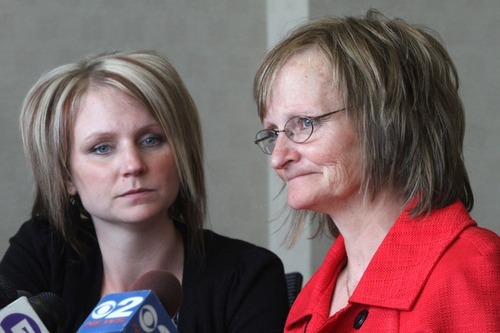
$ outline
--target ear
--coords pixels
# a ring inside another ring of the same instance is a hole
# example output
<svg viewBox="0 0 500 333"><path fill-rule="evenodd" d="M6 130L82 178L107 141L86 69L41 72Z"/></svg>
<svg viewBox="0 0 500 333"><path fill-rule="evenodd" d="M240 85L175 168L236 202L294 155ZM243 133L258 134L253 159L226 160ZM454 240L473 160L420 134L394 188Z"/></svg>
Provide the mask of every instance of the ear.
<svg viewBox="0 0 500 333"><path fill-rule="evenodd" d="M66 189L69 195L72 196L73 196L77 194L77 190L74 184L71 179L68 179L66 182Z"/></svg>

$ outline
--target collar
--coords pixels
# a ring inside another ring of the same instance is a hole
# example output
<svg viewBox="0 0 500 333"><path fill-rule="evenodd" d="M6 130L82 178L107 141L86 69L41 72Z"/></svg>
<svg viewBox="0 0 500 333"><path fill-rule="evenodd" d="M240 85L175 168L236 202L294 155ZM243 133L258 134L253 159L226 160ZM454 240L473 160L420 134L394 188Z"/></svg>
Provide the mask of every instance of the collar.
<svg viewBox="0 0 500 333"><path fill-rule="evenodd" d="M348 302L402 310L411 309L422 289L433 268L449 246L465 228L476 225L461 202L458 201L448 206L440 209L433 210L430 214L412 218L406 208L393 225L377 250ZM339 236L329 250L321 267L304 287L291 310L287 322L287 326L312 317L322 322L328 318L330 303L337 276L346 262L346 254L343 236Z"/></svg>

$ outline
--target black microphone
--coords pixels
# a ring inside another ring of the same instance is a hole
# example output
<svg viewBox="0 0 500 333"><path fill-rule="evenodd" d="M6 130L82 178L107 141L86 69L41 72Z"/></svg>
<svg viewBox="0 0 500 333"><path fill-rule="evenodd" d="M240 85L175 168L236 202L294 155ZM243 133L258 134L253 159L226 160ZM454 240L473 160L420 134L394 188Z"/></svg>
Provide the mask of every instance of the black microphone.
<svg viewBox="0 0 500 333"><path fill-rule="evenodd" d="M133 290L124 292L105 295L80 327L77 333L110 333L133 332L172 333L178 333L177 327L171 318L177 313L182 297L182 290L179 282L171 273L164 271L152 271L140 277L133 286Z"/></svg>
<svg viewBox="0 0 500 333"><path fill-rule="evenodd" d="M0 274L0 306L2 309L0 312L0 332L39 332L56 333L60 331L66 319L66 308L61 298L55 294L50 292L46 292L33 296L28 292L24 290L16 290L14 284L6 277Z"/></svg>
<svg viewBox="0 0 500 333"><path fill-rule="evenodd" d="M60 332L66 321L67 316L67 312L66 307L62 299L57 295L51 292L44 292L28 298L28 301L47 328L51 332Z"/></svg>
<svg viewBox="0 0 500 333"><path fill-rule="evenodd" d="M32 294L27 291L23 290L17 290L17 296L18 298L24 296L28 298L32 297Z"/></svg>
<svg viewBox="0 0 500 333"><path fill-rule="evenodd" d="M0 309L15 301L18 297L18 295L15 287L9 279L3 275L0 275Z"/></svg>
<svg viewBox="0 0 500 333"><path fill-rule="evenodd" d="M61 299L55 294L49 292L45 292L38 295L28 298L24 296L19 297L13 302L4 307L0 312L0 332L28 332L51 333L59 333L66 318L66 309Z"/></svg>

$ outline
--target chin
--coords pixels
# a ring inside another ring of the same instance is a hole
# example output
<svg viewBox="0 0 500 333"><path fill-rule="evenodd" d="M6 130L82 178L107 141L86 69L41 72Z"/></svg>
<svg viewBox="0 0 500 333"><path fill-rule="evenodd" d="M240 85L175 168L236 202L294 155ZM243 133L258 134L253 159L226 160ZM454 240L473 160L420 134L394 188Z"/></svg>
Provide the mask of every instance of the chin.
<svg viewBox="0 0 500 333"><path fill-rule="evenodd" d="M311 203L306 198L302 196L299 198L288 196L287 201L287 205L293 209L297 210L301 210L310 209L311 205Z"/></svg>

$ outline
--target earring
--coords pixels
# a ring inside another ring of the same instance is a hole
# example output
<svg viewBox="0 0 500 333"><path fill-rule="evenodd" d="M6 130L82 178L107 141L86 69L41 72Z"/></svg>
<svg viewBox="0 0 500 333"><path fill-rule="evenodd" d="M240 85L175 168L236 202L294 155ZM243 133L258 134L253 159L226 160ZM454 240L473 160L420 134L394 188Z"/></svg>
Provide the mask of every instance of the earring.
<svg viewBox="0 0 500 333"><path fill-rule="evenodd" d="M68 227L67 230L69 232L73 235L75 235L79 228L80 227L81 217L80 209L77 198L76 196L71 196L69 197L69 201L70 205L67 208L68 219L67 224Z"/></svg>

